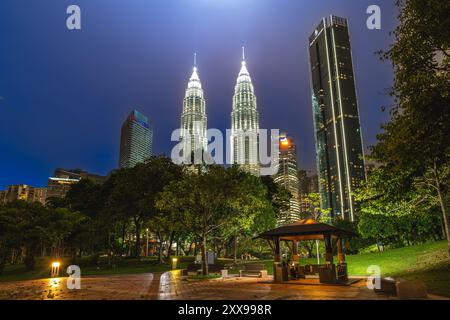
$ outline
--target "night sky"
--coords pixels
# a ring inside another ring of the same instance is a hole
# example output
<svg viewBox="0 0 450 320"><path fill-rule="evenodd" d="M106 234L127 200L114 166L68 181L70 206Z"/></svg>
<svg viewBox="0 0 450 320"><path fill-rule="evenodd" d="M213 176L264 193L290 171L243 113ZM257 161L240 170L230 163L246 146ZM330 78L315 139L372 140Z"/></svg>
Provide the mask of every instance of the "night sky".
<svg viewBox="0 0 450 320"><path fill-rule="evenodd" d="M79 168L105 175L117 166L121 123L134 107L148 116L154 128L154 152L169 154L174 143L170 141L171 131L179 127L184 93L192 68L194 51L198 53L198 69L207 100L208 128L229 129L233 90L240 66L241 46L245 45L247 62L256 90L261 128L279 128L288 132L298 145L300 167L315 171L315 151L308 64L307 40L322 17L332 14L349 18L363 136L365 147L373 144L381 123L389 117L380 108L391 103L386 91L393 81L390 64L381 62L374 52L388 47L392 40L388 33L395 27L397 13L392 0L94 0L0 0L0 115L0 190L11 184L21 183L44 187L56 167ZM66 8L71 4L80 5L82 12L82 31L69 31L66 27ZM366 8L374 3L382 8L382 30L369 31L366 26Z"/></svg>

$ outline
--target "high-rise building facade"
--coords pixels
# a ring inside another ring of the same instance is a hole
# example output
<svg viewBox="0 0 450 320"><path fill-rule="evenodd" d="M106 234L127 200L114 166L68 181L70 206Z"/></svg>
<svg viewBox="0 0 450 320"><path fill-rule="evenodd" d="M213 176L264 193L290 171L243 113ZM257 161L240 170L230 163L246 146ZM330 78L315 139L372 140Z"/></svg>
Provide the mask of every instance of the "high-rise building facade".
<svg viewBox="0 0 450 320"><path fill-rule="evenodd" d="M279 225L289 224L301 219L301 213L299 199L299 184L297 160L297 155L296 146L292 138L285 133L281 133L279 141L279 158L277 174L274 177L274 181L288 190L292 196L290 202L288 211L282 213L282 218L278 222Z"/></svg>
<svg viewBox="0 0 450 320"><path fill-rule="evenodd" d="M147 117L135 109L129 115L123 124L121 131L120 154L119 164L120 168L131 168L145 161L152 156L153 129L151 128Z"/></svg>
<svg viewBox="0 0 450 320"><path fill-rule="evenodd" d="M365 178L364 161L361 130L359 117L348 23L347 19L334 16L322 20L309 39L309 47L313 110L315 127L316 149L319 183L322 209L331 208L333 217L337 219L347 219L353 221L355 217L355 205L352 193Z"/></svg>
<svg viewBox="0 0 450 320"><path fill-rule="evenodd" d="M233 106L231 116L231 160L233 164L238 164L243 170L256 175L260 175L259 150L259 114L257 110L257 102L253 84L248 70L246 64L245 57L243 54L243 59L235 88L235 92L233 98Z"/></svg>
<svg viewBox="0 0 450 320"><path fill-rule="evenodd" d="M183 164L202 164L204 159L204 154L207 150L208 141L207 134L207 126L206 103L196 64L194 61L194 66L192 74L189 80L185 95L183 102L183 109L181 117L181 135Z"/></svg>

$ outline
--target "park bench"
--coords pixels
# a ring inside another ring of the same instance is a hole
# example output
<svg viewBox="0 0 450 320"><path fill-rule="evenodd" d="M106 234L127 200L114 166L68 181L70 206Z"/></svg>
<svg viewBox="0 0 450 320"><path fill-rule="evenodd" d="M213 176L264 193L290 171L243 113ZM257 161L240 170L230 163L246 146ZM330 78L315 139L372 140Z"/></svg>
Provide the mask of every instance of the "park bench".
<svg viewBox="0 0 450 320"><path fill-rule="evenodd" d="M254 263L250 263L248 264L244 264L244 270L239 270L240 277L247 276L251 276L256 275L261 278L266 277L267 277L267 271L265 268L264 264Z"/></svg>
<svg viewBox="0 0 450 320"><path fill-rule="evenodd" d="M201 271L201 265L195 264L189 264L186 269L183 270L183 276L187 276L198 275Z"/></svg>
<svg viewBox="0 0 450 320"><path fill-rule="evenodd" d="M319 269L321 265L306 265L304 266L305 274L308 275L314 275L319 273Z"/></svg>

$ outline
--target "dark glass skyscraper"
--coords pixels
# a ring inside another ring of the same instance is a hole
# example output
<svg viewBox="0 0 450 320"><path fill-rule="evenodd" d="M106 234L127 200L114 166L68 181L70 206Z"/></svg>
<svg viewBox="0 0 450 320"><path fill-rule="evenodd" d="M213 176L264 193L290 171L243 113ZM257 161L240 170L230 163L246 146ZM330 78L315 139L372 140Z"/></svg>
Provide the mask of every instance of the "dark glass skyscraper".
<svg viewBox="0 0 450 320"><path fill-rule="evenodd" d="M311 72L312 99L315 129L317 162L322 209L331 208L333 218L355 220L355 206L352 193L365 178L365 174L362 141L354 75L348 23L347 19L334 16L328 18L323 18L309 39L310 66Z"/></svg>
<svg viewBox="0 0 450 320"><path fill-rule="evenodd" d="M133 110L122 125L121 134L120 155L119 164L120 168L129 168L133 167L137 164L143 162L152 156L153 131L149 124L148 118L139 112L135 110Z"/></svg>

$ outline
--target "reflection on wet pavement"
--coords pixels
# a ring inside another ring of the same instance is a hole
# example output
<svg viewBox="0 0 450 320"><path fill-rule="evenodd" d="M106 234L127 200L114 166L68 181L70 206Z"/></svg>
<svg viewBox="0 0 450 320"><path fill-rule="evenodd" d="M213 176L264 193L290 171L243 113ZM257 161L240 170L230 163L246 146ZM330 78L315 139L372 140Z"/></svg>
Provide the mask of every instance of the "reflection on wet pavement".
<svg viewBox="0 0 450 320"><path fill-rule="evenodd" d="M51 300L148 300L153 299L172 300L286 300L337 299L393 299L393 297L377 294L366 288L364 280L348 286L306 285L292 284L274 284L271 277L262 279L254 278L244 278L234 277L204 281L189 281L181 275L181 271L172 271L167 273L103 276L91 276L81 277L81 290L71 290L67 288L67 278L58 278L0 283L0 299Z"/></svg>
<svg viewBox="0 0 450 320"><path fill-rule="evenodd" d="M35 280L0 283L0 299L5 299L14 300L18 299L29 300L145 300L155 298L155 292L152 297L152 292L156 291L154 282L159 282L155 278L154 274L140 274L136 275L91 276L81 277L81 289L75 289L71 290L67 288L67 278L52 278Z"/></svg>

